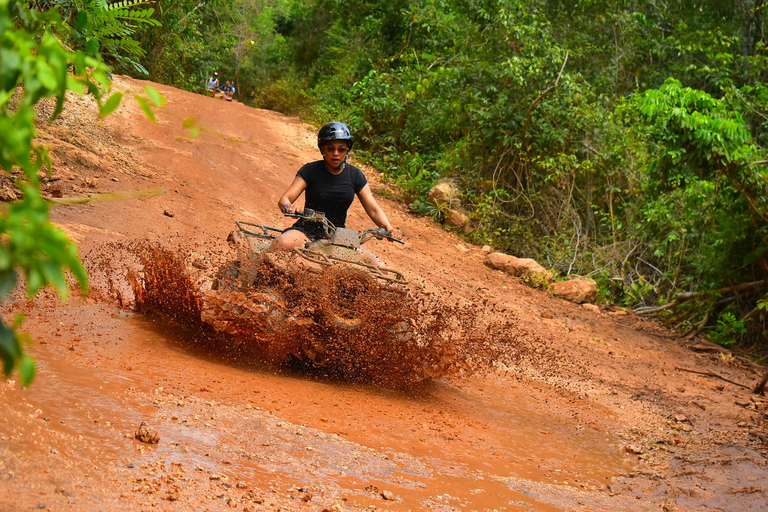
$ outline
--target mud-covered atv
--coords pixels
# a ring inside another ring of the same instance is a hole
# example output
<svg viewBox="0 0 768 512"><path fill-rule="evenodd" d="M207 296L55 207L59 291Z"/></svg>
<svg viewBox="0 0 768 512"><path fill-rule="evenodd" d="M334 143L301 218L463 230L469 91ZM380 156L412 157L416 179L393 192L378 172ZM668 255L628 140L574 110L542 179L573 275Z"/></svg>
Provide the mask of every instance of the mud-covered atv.
<svg viewBox="0 0 768 512"><path fill-rule="evenodd" d="M238 258L222 271L201 300L201 319L218 331L228 333L242 350L276 363L298 360L330 374L353 379L359 378L394 387L405 386L444 374L456 359L447 327L450 322L440 310L421 312L425 304L416 290L409 290L408 282L402 272L384 265L360 246L375 238L404 243L383 229L367 229L361 232L333 226L322 212L306 211L288 216L319 224L326 237L287 252L268 252L269 247L276 236L286 230L240 221L228 240L238 245Z"/></svg>
<svg viewBox="0 0 768 512"><path fill-rule="evenodd" d="M407 281L401 272L389 267L379 265L371 254L361 250L361 246L372 239L387 239L403 244L384 229L367 229L361 232L349 229L335 227L323 213L309 209L285 216L302 219L309 223L318 223L326 237L308 243L303 247L294 248L287 256L267 252L272 240L285 230L264 225L237 221L238 235L244 238L259 267L254 277L254 285L268 290L274 294L276 289L282 287L284 294L296 288L295 278L301 278L305 283L304 289L315 293L314 301L321 318L316 319L332 322L336 327L344 329L356 329L362 326L371 312L366 305L379 294L403 292ZM317 277L316 286L306 286L312 275Z"/></svg>
<svg viewBox="0 0 768 512"><path fill-rule="evenodd" d="M238 229L230 235L230 240L241 245L241 256L235 265L222 272L212 287L210 298L216 302L203 312L203 319L218 330L234 334L248 332L278 333L281 338L307 340L310 327L317 326L346 331L362 330L369 321L382 321L381 308L405 296L407 280L400 271L377 263L372 255L361 250L363 244L375 238L404 243L383 229L367 229L361 232L334 226L323 213L307 209L303 212L285 215L319 225L326 236L286 253L267 252L274 238L285 230L261 224L236 221ZM275 357L282 358L281 354L295 354L305 349L298 347L278 346L288 341L282 339L268 343L275 348ZM381 328L406 332L407 326L402 319Z"/></svg>

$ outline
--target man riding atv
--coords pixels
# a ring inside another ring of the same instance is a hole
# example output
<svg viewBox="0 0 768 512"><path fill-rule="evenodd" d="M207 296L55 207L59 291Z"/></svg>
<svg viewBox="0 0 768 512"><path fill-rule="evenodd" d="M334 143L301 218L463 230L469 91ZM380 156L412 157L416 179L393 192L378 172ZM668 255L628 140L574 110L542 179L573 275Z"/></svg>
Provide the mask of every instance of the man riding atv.
<svg viewBox="0 0 768 512"><path fill-rule="evenodd" d="M393 228L387 217L374 198L366 178L361 170L347 162L347 157L353 146L353 137L348 127L342 122L331 122L321 128L318 135L318 145L323 159L306 164L300 168L292 182L278 201L278 206L283 213L293 214L299 209L294 205L301 194L305 192L305 209L324 212L335 227L345 228L347 213L356 195L370 219L379 227L384 229L397 239L401 238L402 234L399 229ZM301 218L280 235L275 238L269 251L289 251L297 247L303 247L307 242L326 237L320 224L308 222ZM372 264L382 266L381 262L371 252L361 248Z"/></svg>

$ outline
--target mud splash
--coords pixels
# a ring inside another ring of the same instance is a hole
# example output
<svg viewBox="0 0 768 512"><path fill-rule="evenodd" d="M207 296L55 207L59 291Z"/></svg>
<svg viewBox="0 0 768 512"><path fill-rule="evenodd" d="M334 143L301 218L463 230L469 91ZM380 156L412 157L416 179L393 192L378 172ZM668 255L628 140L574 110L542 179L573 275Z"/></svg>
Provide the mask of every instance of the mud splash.
<svg viewBox="0 0 768 512"><path fill-rule="evenodd" d="M274 258L254 260L230 250L202 256L191 250L142 242L112 246L85 259L102 271L101 288L122 306L127 306L143 312L157 311L206 333L206 337L220 349L273 364L287 365L320 377L372 383L389 388L404 389L429 379L452 374L470 374L542 355L536 338L517 327L513 314L486 302L477 304L452 296L445 291L425 283L405 288L372 282L343 268L321 276L308 270L286 274ZM549 362L556 356L545 354Z"/></svg>

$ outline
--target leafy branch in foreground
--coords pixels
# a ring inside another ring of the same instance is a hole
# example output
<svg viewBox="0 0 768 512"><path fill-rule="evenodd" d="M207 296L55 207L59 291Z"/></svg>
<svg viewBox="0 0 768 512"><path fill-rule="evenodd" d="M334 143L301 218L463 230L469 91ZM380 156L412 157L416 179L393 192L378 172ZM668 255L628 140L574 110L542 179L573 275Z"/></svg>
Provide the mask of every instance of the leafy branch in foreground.
<svg viewBox="0 0 768 512"><path fill-rule="evenodd" d="M34 106L44 98L56 98L56 107L51 121L62 112L67 91L91 94L99 104L101 114L106 115L117 107L121 97L116 94L103 103L103 92L109 89L108 68L98 59L79 51L73 52L64 47L55 34L63 29L63 22L56 11L38 12L27 8L25 2L14 0L0 0L0 150L0 166L6 174L13 176L23 194L23 199L8 206L0 215L0 300L6 299L16 286L19 271L23 277L30 298L47 285L52 285L64 301L70 293L65 273L70 270L84 293L88 285L87 274L78 256L76 247L63 232L50 224L48 203L40 196L39 177L43 165L50 166L47 149L32 142L36 135ZM18 367L23 385L28 385L34 376L34 361L24 353L23 346L26 336L17 332L20 321L18 317L10 327L0 320L0 358L5 379Z"/></svg>
<svg viewBox="0 0 768 512"><path fill-rule="evenodd" d="M106 0L50 0L50 5L59 7L70 26L71 35L77 48L84 49L91 57L100 54L114 60L124 68L132 69L144 75L149 74L140 61L147 53L133 37L139 25L160 26L160 22L152 18L155 11L150 7L145 7L154 0L122 0L111 3Z"/></svg>

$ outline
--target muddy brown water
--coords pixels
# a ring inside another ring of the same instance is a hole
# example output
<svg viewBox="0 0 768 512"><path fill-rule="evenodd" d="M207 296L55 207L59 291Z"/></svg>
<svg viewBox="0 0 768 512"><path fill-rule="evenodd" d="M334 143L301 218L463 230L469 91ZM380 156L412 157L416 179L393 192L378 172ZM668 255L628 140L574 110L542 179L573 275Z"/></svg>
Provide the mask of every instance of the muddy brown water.
<svg viewBox="0 0 768 512"><path fill-rule="evenodd" d="M88 301L29 316L28 327L43 343L35 348L41 387L6 392L21 395L27 410L40 412L49 428L94 446L95 464L108 466L127 461L135 466L158 457L182 461L187 465L217 467L231 480L269 487L301 486L312 480L350 491L346 505L365 506L374 502L364 487L371 485L394 492L401 501L392 509L444 506L475 510L561 510L547 502L554 489L602 488L611 476L627 469L610 433L588 427L575 429L564 399L562 416L537 411L536 397L525 389L491 377L433 381L408 394L378 387L316 378L236 358L199 342L198 332L161 315L146 316ZM314 476L307 475L305 465L292 460L276 466L239 450L250 436L264 437L263 424L256 428L241 417L245 411L274 419L272 426L296 459L307 453L303 444L312 431L330 434L315 450L324 452ZM209 414L209 422L185 424L181 412L171 415L165 408L199 394L221 411ZM156 425L163 437L157 448L137 451L139 443L126 438L144 418ZM34 454L34 446L20 442L13 447L19 457ZM6 418L2 428L6 433L24 429ZM59 356L67 349L79 356L75 363ZM76 316L81 320L70 327L56 320ZM213 463L215 458L228 459L223 467ZM55 386L57 394L46 391Z"/></svg>
<svg viewBox="0 0 768 512"><path fill-rule="evenodd" d="M350 381L293 366L265 365L228 346L208 343L201 329L157 315L135 316L124 265L131 257L115 249L90 266L93 286L88 299L74 299L64 307L43 300L0 305L5 320L23 310L41 372L30 390L20 390L16 382L0 383L0 512L24 510L318 510L419 510L721 510L747 512L766 509L768 403L741 387L706 376L710 371L747 385L763 376L744 362L695 353L656 323L604 305L599 312L554 298L484 264L486 253L390 199L398 192L365 169L375 195L392 223L406 233L406 246L376 242L369 249L428 292L449 293L448 309L479 317L444 321L469 366L400 392L362 379ZM58 157L53 170L66 203L50 212L85 254L109 243L126 246L147 239L173 246L181 244L202 273L213 270L214 249L225 248L236 219L286 227L275 204L299 166L318 157L314 130L290 117L222 102L155 84L168 99L153 125L131 104L105 119L66 112L55 124L38 127ZM161 434L159 445L143 445L132 434L144 420ZM361 230L371 224L359 203L351 207L348 226ZM116 76L116 86L129 95L142 91L144 83ZM192 116L204 130L195 140L186 136L181 121ZM102 163L87 167L67 156L75 148ZM112 284L100 282L99 271L119 277Z"/></svg>

